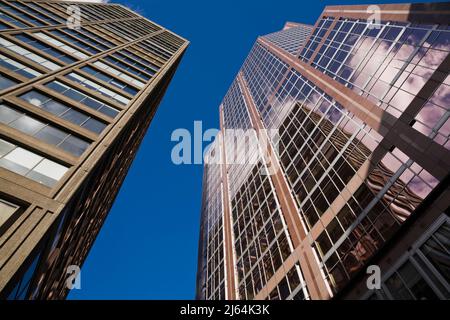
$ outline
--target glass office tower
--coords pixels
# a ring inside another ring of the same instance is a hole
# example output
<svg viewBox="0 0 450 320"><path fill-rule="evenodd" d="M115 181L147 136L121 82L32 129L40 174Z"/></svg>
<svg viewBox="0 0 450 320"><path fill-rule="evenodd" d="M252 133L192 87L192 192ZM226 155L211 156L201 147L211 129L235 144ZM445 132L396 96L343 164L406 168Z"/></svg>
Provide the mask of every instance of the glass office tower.
<svg viewBox="0 0 450 320"><path fill-rule="evenodd" d="M378 5L379 20L374 20L374 8L367 5L326 7L313 27L288 22L282 31L258 38L220 106L221 130L225 138L227 129L251 129L250 134L267 134L267 129L278 130L277 138L270 137L269 152L257 152L257 161L236 164L228 155L245 152L245 143L230 143L230 139L217 139L210 150L222 153L222 165L205 164L197 288L197 299L450 299L450 219L449 215L450 123L450 57L450 7L448 3L424 4ZM381 289L369 288L370 265L380 267ZM280 169L265 175L274 164Z"/></svg>
<svg viewBox="0 0 450 320"><path fill-rule="evenodd" d="M68 267L82 265L111 207L161 99L188 44L186 40L119 4L91 4L54 1L0 1L0 297L4 299L64 299L68 292L66 281L72 273Z"/></svg>

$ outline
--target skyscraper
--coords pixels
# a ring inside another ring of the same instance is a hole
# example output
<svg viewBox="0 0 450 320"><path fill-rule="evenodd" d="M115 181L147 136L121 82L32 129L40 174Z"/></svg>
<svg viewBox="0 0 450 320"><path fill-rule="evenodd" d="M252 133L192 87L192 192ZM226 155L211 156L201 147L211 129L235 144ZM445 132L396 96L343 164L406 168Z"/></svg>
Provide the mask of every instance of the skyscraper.
<svg viewBox="0 0 450 320"><path fill-rule="evenodd" d="M64 299L68 292L67 280L83 263L111 207L156 110L188 44L186 40L119 4L91 4L50 1L0 1L0 297L11 299Z"/></svg>
<svg viewBox="0 0 450 320"><path fill-rule="evenodd" d="M219 108L222 136L212 144L206 159L219 152L222 161L216 163L206 162L204 172L197 283L197 299L448 299L450 295L450 219L449 215L450 123L450 56L449 3L426 4L327 6L313 26L287 22L282 31L258 38ZM229 129L267 137L270 142L267 152L261 149L246 163L234 162L235 155L248 152L246 140L238 143L226 138ZM371 280L380 275L381 287ZM268 130L276 130L278 135L268 135Z"/></svg>

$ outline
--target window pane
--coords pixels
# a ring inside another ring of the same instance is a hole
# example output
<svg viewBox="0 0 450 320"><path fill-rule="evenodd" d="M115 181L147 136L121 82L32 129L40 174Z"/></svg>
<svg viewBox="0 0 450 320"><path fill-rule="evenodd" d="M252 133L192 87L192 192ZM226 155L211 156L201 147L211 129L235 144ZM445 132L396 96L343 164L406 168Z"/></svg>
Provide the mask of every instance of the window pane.
<svg viewBox="0 0 450 320"><path fill-rule="evenodd" d="M101 133L106 126L107 125L94 119L91 118L85 123L81 126L87 129L96 133Z"/></svg>
<svg viewBox="0 0 450 320"><path fill-rule="evenodd" d="M33 169L33 171L40 173L44 175L53 179L58 180L66 173L68 169L65 167L61 165L47 159L44 159L40 164Z"/></svg>
<svg viewBox="0 0 450 320"><path fill-rule="evenodd" d="M0 76L0 90L2 90L8 88L17 84L18 83L1 75Z"/></svg>
<svg viewBox="0 0 450 320"><path fill-rule="evenodd" d="M9 143L5 141L0 139L0 157L1 157L5 155L15 148L15 146L14 145Z"/></svg>
<svg viewBox="0 0 450 320"><path fill-rule="evenodd" d="M38 162L42 160L42 157L39 156L31 152L21 148L17 148L11 152L7 155L4 158L22 166L29 169L33 168Z"/></svg>
<svg viewBox="0 0 450 320"><path fill-rule="evenodd" d="M18 112L4 105L0 105L0 122L7 124L15 120L21 116L21 113Z"/></svg>
<svg viewBox="0 0 450 320"><path fill-rule="evenodd" d="M0 200L0 226L8 219L10 218L13 213L17 211L19 207L16 205L14 205L1 199Z"/></svg>
<svg viewBox="0 0 450 320"><path fill-rule="evenodd" d="M48 97L45 96L35 91L31 91L19 97L33 105L38 106L42 105L44 102L48 100Z"/></svg>
<svg viewBox="0 0 450 320"><path fill-rule="evenodd" d="M43 109L47 111L56 115L60 115L68 110L69 108L60 103L53 100L49 101L43 105L42 106Z"/></svg>
<svg viewBox="0 0 450 320"><path fill-rule="evenodd" d="M31 118L27 116L23 116L9 125L11 126L11 127L19 130L27 134L33 135L31 134L33 134L44 127L46 125L45 124L41 122Z"/></svg>
<svg viewBox="0 0 450 320"><path fill-rule="evenodd" d="M62 117L62 118L76 124L80 125L85 122L88 118L88 116L84 115L77 111L72 109L69 109Z"/></svg>
<svg viewBox="0 0 450 320"><path fill-rule="evenodd" d="M38 138L48 143L53 145L57 145L68 135L63 132L62 131L52 127L47 126L42 130L35 135Z"/></svg>
<svg viewBox="0 0 450 320"><path fill-rule="evenodd" d="M70 136L59 146L63 149L77 156L80 156L89 146L89 144L82 140L73 136Z"/></svg>
<svg viewBox="0 0 450 320"><path fill-rule="evenodd" d="M438 229L432 238L429 239L421 248L421 250L434 266L450 284L450 223L447 222Z"/></svg>
<svg viewBox="0 0 450 320"><path fill-rule="evenodd" d="M398 270L399 275L400 274L406 285L411 291L414 295L416 299L420 300L437 299L437 296L425 281L412 264L408 261L405 265Z"/></svg>
<svg viewBox="0 0 450 320"><path fill-rule="evenodd" d="M11 171L36 181L50 187L54 185L64 174L69 168L42 157L34 153L9 143L1 139L0 140L0 158L0 166Z"/></svg>

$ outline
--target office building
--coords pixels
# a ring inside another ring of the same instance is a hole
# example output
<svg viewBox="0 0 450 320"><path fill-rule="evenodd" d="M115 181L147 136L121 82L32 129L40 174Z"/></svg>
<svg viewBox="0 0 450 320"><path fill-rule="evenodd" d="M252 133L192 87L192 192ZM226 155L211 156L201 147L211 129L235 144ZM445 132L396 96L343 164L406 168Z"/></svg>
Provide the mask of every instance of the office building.
<svg viewBox="0 0 450 320"><path fill-rule="evenodd" d="M66 297L71 283L67 281L83 263L111 207L156 110L188 44L186 40L121 5L54 1L0 1L0 297L4 299L61 299Z"/></svg>
<svg viewBox="0 0 450 320"><path fill-rule="evenodd" d="M406 4L327 6L313 26L288 22L281 31L258 38L222 102L219 109L222 138L215 141L208 154L220 152L224 160L221 165L207 163L204 168L203 195L196 295L198 299L299 299L450 299L450 219L449 215L450 127L450 56L450 7L448 3L425 4ZM233 161L236 154L245 153L247 142L236 143L226 137L230 129L266 136L271 143L245 164ZM371 287L374 275L380 275L381 289ZM277 136L267 136L270 130L279 132Z"/></svg>

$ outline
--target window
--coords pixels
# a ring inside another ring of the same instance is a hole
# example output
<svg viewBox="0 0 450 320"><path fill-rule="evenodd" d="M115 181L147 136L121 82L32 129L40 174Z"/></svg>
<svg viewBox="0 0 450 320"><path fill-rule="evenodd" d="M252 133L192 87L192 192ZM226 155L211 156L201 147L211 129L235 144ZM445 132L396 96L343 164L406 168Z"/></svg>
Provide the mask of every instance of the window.
<svg viewBox="0 0 450 320"><path fill-rule="evenodd" d="M0 66L10 70L27 78L33 78L41 75L42 74L38 72L4 55L0 54Z"/></svg>
<svg viewBox="0 0 450 320"><path fill-rule="evenodd" d="M124 82L113 77L105 73L88 66L86 66L81 68L81 70L90 74L100 80L112 85L117 88L126 92L132 95L138 94L136 93L140 90L138 90Z"/></svg>
<svg viewBox="0 0 450 320"><path fill-rule="evenodd" d="M0 74L0 90L4 90L4 89L8 88L17 84L17 82L6 77Z"/></svg>
<svg viewBox="0 0 450 320"><path fill-rule="evenodd" d="M103 103L95 99L90 97L84 93L80 91L74 89L58 81L53 81L46 84L47 87L59 93L64 95L69 98L82 103L88 107L98 111L110 117L114 118L119 112L118 110Z"/></svg>
<svg viewBox="0 0 450 320"><path fill-rule="evenodd" d="M63 104L46 95L35 90L32 90L20 96L19 98L23 99L23 100L57 116L62 119L66 120L93 132L96 133L101 133L106 126L106 124L97 120L86 114L73 109L72 107Z"/></svg>
<svg viewBox="0 0 450 320"><path fill-rule="evenodd" d="M14 8L8 4L4 3L0 3L0 8L9 12L16 16L21 18L26 21L36 26L45 26L45 23L44 23L39 20L34 18L30 15L23 13L20 11ZM25 28L29 26L24 26Z"/></svg>
<svg viewBox="0 0 450 320"><path fill-rule="evenodd" d="M128 83L130 83L139 88L143 88L146 84L122 72L117 69L98 61L93 64L96 66L104 70L108 71L116 76L117 76ZM135 92L135 89L133 89L132 92Z"/></svg>
<svg viewBox="0 0 450 320"><path fill-rule="evenodd" d="M30 14L48 23L49 24L56 25L64 22L63 21L63 20L50 12L35 4L31 3L27 3L27 5L24 4L19 2L11 2L14 6L18 7ZM41 13L40 11L44 12L48 15L47 16ZM30 6L36 9L36 10L30 8ZM49 16L53 18L46 17Z"/></svg>
<svg viewBox="0 0 450 320"><path fill-rule="evenodd" d="M0 47L3 47L11 51L32 61L40 65L49 70L56 70L60 68L59 64L54 63L39 55L33 53L28 50L9 41L1 37L0 38Z"/></svg>
<svg viewBox="0 0 450 320"><path fill-rule="evenodd" d="M86 27L81 28L83 29L78 30L68 29L64 29L65 31L78 38L83 40L93 45L103 51L111 48L116 46L115 44L105 39L101 36L98 35L98 32L94 34L94 33L89 31Z"/></svg>
<svg viewBox="0 0 450 320"><path fill-rule="evenodd" d="M392 295L394 299L401 300L409 300L413 299L420 300L427 300L431 299L433 300L438 298L435 294L431 288L423 278L417 271L415 267L408 261L400 268L386 281L386 285Z"/></svg>
<svg viewBox="0 0 450 320"><path fill-rule="evenodd" d="M420 250L437 271L445 278L448 283L450 283L450 220L440 226L436 232L421 246Z"/></svg>
<svg viewBox="0 0 450 320"><path fill-rule="evenodd" d="M19 208L20 207L16 205L6 201L0 198L0 226L1 226L16 212Z"/></svg>
<svg viewBox="0 0 450 320"><path fill-rule="evenodd" d="M54 127L31 117L14 109L4 105L0 105L0 122L1 122L24 133L35 137L49 144L54 145L76 156L80 156L90 145L89 143L68 133Z"/></svg>
<svg viewBox="0 0 450 320"><path fill-rule="evenodd" d="M124 105L127 105L130 101L131 100L127 98L104 87L78 74L72 72L72 73L67 74L66 77L71 80L99 93L105 96L112 98L120 103Z"/></svg>
<svg viewBox="0 0 450 320"><path fill-rule="evenodd" d="M61 42L54 38L46 34L41 32L36 32L38 33L34 33L34 35L43 40L53 45L54 46L59 48L81 59L85 59L89 56L73 47Z"/></svg>
<svg viewBox="0 0 450 320"><path fill-rule="evenodd" d="M150 59L144 59L138 56L127 50L121 50L121 51L113 53L112 56L104 58L112 64L116 64L127 70L127 69L123 67L127 66L122 62L125 62L134 67L146 73L145 75L141 73L141 77L147 77L147 74L153 76L160 68L159 66L147 60Z"/></svg>
<svg viewBox="0 0 450 320"><path fill-rule="evenodd" d="M0 12L0 19L4 21L8 22L16 26L16 27L23 28L28 28L29 26L19 21L12 16L9 15L3 12ZM5 28L3 29L9 29L9 27Z"/></svg>
<svg viewBox="0 0 450 320"><path fill-rule="evenodd" d="M48 16L52 17L55 21L56 20L62 24L65 24L66 22L67 21L63 18L55 14L39 5L35 3L29 2L27 2L27 6L34 8L37 11L43 12Z"/></svg>
<svg viewBox="0 0 450 320"><path fill-rule="evenodd" d="M59 50L55 49L51 46L41 41L37 40L30 36L26 34L18 34L13 36L15 37L15 38L37 49L50 55L66 64L71 64L77 61L73 58L69 55Z"/></svg>
<svg viewBox="0 0 450 320"><path fill-rule="evenodd" d="M32 152L10 143L0 138L0 167L21 175L49 187L54 186L63 176L67 172L68 168L55 162L38 155Z"/></svg>
<svg viewBox="0 0 450 320"><path fill-rule="evenodd" d="M63 32L60 30L50 30L49 32L54 35L71 43L93 54L96 54L100 52L98 49L86 44L85 42L76 39Z"/></svg>
<svg viewBox="0 0 450 320"><path fill-rule="evenodd" d="M9 29L11 28L7 25L1 22L0 23L0 30L4 30ZM1 12L0 14L0 20L1 18Z"/></svg>
<svg viewBox="0 0 450 320"><path fill-rule="evenodd" d="M149 67L147 69L153 70L153 72L149 72L152 74L156 72L160 69L161 63L160 61L158 65L154 57L152 60L154 62L152 63L149 58L145 58L141 56L139 56L131 51L126 49L123 49L113 54L114 57L120 60L124 60L130 64L134 65L137 63L142 64L140 65ZM146 71L146 68L142 70Z"/></svg>
<svg viewBox="0 0 450 320"><path fill-rule="evenodd" d="M450 255L450 219L447 213L442 213L433 224L410 248L394 265L391 269L387 271L382 279L382 283L381 290L378 290L376 294L381 299L423 300L436 299L443 299L448 300L450 297L450 279L449 275ZM372 298L372 292L367 292L365 296L366 300Z"/></svg>

